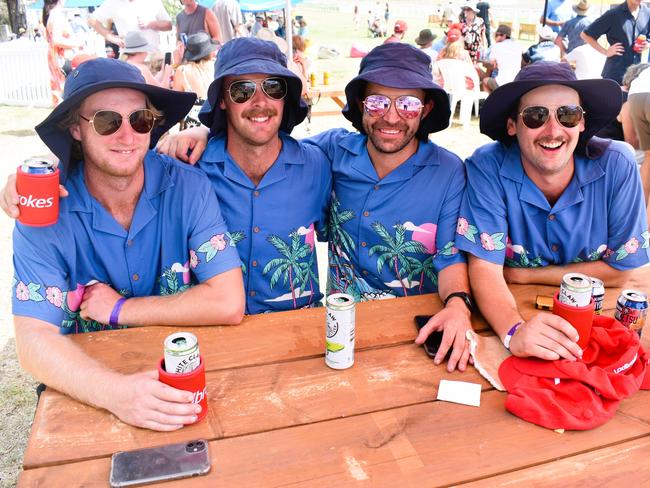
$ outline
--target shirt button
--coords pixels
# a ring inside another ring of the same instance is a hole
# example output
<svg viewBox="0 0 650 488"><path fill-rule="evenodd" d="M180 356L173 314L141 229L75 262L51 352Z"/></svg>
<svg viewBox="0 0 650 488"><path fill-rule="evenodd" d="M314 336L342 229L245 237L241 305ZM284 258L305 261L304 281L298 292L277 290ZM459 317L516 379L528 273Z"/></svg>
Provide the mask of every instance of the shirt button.
<svg viewBox="0 0 650 488"><path fill-rule="evenodd" d="M133 243L133 242L130 238L127 242L127 246L131 246Z"/></svg>
<svg viewBox="0 0 650 488"><path fill-rule="evenodd" d="M364 269L363 271L362 269L362 274L364 275L368 275L368 271Z"/></svg>
<svg viewBox="0 0 650 488"><path fill-rule="evenodd" d="M254 196L257 197L261 194L260 193L258 190L255 190L253 193Z"/></svg>
<svg viewBox="0 0 650 488"><path fill-rule="evenodd" d="M260 232L260 228L257 226L256 225L253 229L253 230L255 233L259 233Z"/></svg>
<svg viewBox="0 0 650 488"><path fill-rule="evenodd" d="M138 281L139 279L139 274L135 273L132 277L134 281Z"/></svg>
<svg viewBox="0 0 650 488"><path fill-rule="evenodd" d="M368 217L369 216L369 212L368 211L364 211L363 214L364 217Z"/></svg>
<svg viewBox="0 0 650 488"><path fill-rule="evenodd" d="M551 246L551 248L553 252L557 252L558 249L558 245L555 244Z"/></svg>
<svg viewBox="0 0 650 488"><path fill-rule="evenodd" d="M378 184L377 186L376 184L374 187L374 190L378 190L379 188Z"/></svg>
<svg viewBox="0 0 650 488"><path fill-rule="evenodd" d="M551 221L554 221L555 220L555 216L556 215L553 214L549 215L548 219Z"/></svg>
<svg viewBox="0 0 650 488"><path fill-rule="evenodd" d="M366 245L368 244L364 241L365 242L361 242L361 246L364 247L368 246Z"/></svg>
<svg viewBox="0 0 650 488"><path fill-rule="evenodd" d="M255 261L251 261L253 262L251 263L253 267L257 267L258 264L257 261L253 260Z"/></svg>
<svg viewBox="0 0 650 488"><path fill-rule="evenodd" d="M250 290L252 291L249 291L249 296L254 297L256 296L256 292L254 290Z"/></svg>

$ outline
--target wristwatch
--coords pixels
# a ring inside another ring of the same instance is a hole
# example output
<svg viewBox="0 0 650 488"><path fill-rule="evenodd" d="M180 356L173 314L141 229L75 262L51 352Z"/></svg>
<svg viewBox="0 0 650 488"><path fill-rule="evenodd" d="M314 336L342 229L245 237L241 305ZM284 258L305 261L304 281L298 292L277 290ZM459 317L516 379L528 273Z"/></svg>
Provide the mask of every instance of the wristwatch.
<svg viewBox="0 0 650 488"><path fill-rule="evenodd" d="M460 291L451 293L446 297L444 301L444 305L446 306L450 299L456 297L461 298L471 313L474 313L474 308L473 301L469 293Z"/></svg>

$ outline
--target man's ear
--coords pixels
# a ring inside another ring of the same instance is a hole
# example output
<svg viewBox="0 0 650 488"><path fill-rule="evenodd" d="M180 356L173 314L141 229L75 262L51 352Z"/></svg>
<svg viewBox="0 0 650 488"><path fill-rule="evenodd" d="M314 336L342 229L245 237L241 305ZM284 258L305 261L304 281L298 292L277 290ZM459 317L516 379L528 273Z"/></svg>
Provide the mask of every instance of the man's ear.
<svg viewBox="0 0 650 488"><path fill-rule="evenodd" d="M424 105L421 114L421 120L427 117L428 115L432 110L434 106L434 101L432 100L428 100Z"/></svg>
<svg viewBox="0 0 650 488"><path fill-rule="evenodd" d="M68 129L73 139L78 140L76 141L81 141L80 127L80 123L76 123Z"/></svg>
<svg viewBox="0 0 650 488"><path fill-rule="evenodd" d="M507 121L507 134L510 136L516 136L516 131L517 133L515 121L511 118L509 117Z"/></svg>
<svg viewBox="0 0 650 488"><path fill-rule="evenodd" d="M221 110L225 110L226 108L225 101L224 97L221 97L219 103L219 107Z"/></svg>

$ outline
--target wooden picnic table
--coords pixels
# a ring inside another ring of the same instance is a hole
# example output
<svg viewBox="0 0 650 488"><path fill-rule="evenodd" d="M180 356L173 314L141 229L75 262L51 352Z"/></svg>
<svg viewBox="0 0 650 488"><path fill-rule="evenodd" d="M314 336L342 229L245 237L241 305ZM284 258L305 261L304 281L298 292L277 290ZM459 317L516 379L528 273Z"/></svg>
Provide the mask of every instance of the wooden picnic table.
<svg viewBox="0 0 650 488"><path fill-rule="evenodd" d="M207 476L169 483L163 486L224 487L301 486L356 486L389 487L458 485L475 487L514 486L643 486L650 478L650 391L642 391L623 401L616 415L604 425L591 431L558 433L521 420L504 410L505 393L497 391L471 367L464 373L448 373L444 365L436 366L414 342L414 315L436 313L442 306L436 294L357 304L355 365L342 372L328 368L324 362L325 308L249 316L238 326L199 327L192 330L198 337L207 372L209 412L204 421L167 434L128 426L107 412L80 403L49 388L40 398L24 459L24 469L19 478L19 486L107 486L112 452L205 438L209 440L213 468ZM178 328L147 327L82 334L70 338L88 353L113 369L126 373L152 369L162 354L163 339ZM482 384L480 408L436 401L437 388L441 378ZM516 284L511 287L525 317L533 315L536 294L552 295L556 287ZM650 291L650 266L637 271L628 286ZM620 289L607 288L604 306L605 314L612 315ZM474 317L472 326L481 334L491 334L482 318ZM646 345L650 331L646 326Z"/></svg>
<svg viewBox="0 0 650 488"><path fill-rule="evenodd" d="M310 87L308 91L309 95L316 103L313 103L311 117L324 116L341 115L341 111L345 105L345 85L338 83L325 85L319 84ZM328 110L323 102L329 99L339 108L335 110Z"/></svg>

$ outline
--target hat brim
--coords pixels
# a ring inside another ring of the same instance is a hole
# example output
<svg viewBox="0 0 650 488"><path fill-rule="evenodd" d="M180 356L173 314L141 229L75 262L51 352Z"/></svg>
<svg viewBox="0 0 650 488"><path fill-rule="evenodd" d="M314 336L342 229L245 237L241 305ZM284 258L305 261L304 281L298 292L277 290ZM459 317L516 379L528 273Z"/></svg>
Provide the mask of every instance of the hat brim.
<svg viewBox="0 0 650 488"><path fill-rule="evenodd" d="M620 111L622 103L622 92L619 85L611 79L590 79L572 81L550 80L528 80L511 82L499 87L487 97L481 112L480 123L480 132L509 146L516 138L507 134L507 120L516 109L519 99L528 92L539 87L549 85L562 85L570 87L579 93L581 100L581 105L585 111L585 130L580 134L577 150L584 154L588 141L616 117Z"/></svg>
<svg viewBox="0 0 650 488"><path fill-rule="evenodd" d="M287 93L280 130L288 134L307 117L308 106L301 96L302 90L302 81L296 74L276 62L263 58L256 59L249 59L233 66L229 69L220 72L211 84L208 90L208 97L199 115L199 120L214 133L220 132L226 128L227 122L225 111L220 108L220 103L224 78L228 76L240 76L260 73L272 77L279 77L285 79L287 83Z"/></svg>
<svg viewBox="0 0 650 488"><path fill-rule="evenodd" d="M367 83L374 83L392 88L405 89L421 89L425 91L427 99L433 101L433 108L429 114L421 120L417 135L418 139L426 140L429 134L443 130L449 126L450 110L449 98L446 91L429 79L410 72L408 76L401 76L399 70L397 77L395 68L386 66L373 70L367 71L351 80L346 86L345 91L347 103L341 112L358 131L365 134L362 123L362 113L359 103L363 98L363 93Z"/></svg>
<svg viewBox="0 0 650 488"><path fill-rule="evenodd" d="M89 96L100 91L112 88L130 88L144 93L155 107L164 113L164 119L158 123L151 133L150 147L154 147L160 137L187 115L196 99L196 94L192 92L181 92L167 89L143 83L119 81L108 81L101 83L97 83L79 90L59 104L46 119L36 126L35 130L41 139L59 159L64 166L70 162L72 145L74 141L68 129L60 128L59 124L67 115L69 111L77 107Z"/></svg>
<svg viewBox="0 0 650 488"><path fill-rule="evenodd" d="M204 45L198 53L192 54L186 48L183 58L187 61L196 61L204 58L212 53L217 49L218 45L211 42L209 42Z"/></svg>

